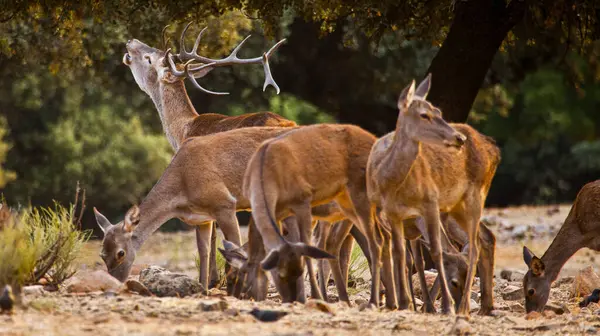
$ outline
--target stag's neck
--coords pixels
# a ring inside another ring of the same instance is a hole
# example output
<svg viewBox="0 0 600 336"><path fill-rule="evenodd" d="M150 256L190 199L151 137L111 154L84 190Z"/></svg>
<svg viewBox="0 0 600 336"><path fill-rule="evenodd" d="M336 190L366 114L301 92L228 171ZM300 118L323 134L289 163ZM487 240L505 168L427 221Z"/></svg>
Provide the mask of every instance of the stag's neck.
<svg viewBox="0 0 600 336"><path fill-rule="evenodd" d="M183 81L178 81L174 83L160 83L158 90L150 94L159 114L164 131L172 147L177 150L184 139L185 133L185 127L199 115L194 108L187 94Z"/></svg>
<svg viewBox="0 0 600 336"><path fill-rule="evenodd" d="M394 133L393 136L392 143L388 148L388 152L382 165L393 175L393 179L396 183L394 184L403 185L419 156L421 150L421 146L420 142L410 139L406 134L405 126L400 125Z"/></svg>
<svg viewBox="0 0 600 336"><path fill-rule="evenodd" d="M557 278L563 266L577 251L583 247L583 236L576 225L572 209L565 222L541 259L545 267L546 276L552 282Z"/></svg>

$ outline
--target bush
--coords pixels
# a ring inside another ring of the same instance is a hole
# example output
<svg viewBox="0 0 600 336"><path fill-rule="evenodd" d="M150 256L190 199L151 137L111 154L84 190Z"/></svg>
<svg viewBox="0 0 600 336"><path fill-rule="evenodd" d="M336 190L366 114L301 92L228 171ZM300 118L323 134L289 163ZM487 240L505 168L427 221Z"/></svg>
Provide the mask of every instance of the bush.
<svg viewBox="0 0 600 336"><path fill-rule="evenodd" d="M90 236L90 232L83 232L78 229L73 206L68 209L56 203L53 208L31 208L23 210L19 213L10 212L6 204L2 205L0 220L0 271L0 284L10 284L18 288L24 285L36 283L44 276L48 281L49 285L57 286L75 274L74 262L79 251Z"/></svg>

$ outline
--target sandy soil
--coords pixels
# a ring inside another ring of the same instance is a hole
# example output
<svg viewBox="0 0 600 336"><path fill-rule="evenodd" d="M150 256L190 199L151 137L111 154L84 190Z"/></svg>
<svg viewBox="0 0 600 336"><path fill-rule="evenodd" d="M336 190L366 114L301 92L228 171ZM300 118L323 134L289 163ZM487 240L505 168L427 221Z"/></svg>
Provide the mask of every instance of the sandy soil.
<svg viewBox="0 0 600 336"><path fill-rule="evenodd" d="M454 331L455 317L423 314L410 311L360 310L360 302L368 297L367 282L352 291L352 308L342 303L331 303L332 314L299 304L280 304L275 292L264 302L242 301L226 296L220 290L207 297L168 298L144 297L133 294L96 293L77 295L60 292L24 296L24 305L11 316L0 316L0 335L237 335L334 335L357 334L363 335L444 334ZM500 271L506 269L526 271L526 267L522 260L522 245L526 245L540 256L547 247L569 211L569 206L547 207L523 207L504 209L487 209L485 215L498 240L497 247L495 301L498 316L482 317L474 314L463 324L471 333L484 335L509 334L517 335L534 334L595 334L600 328L600 312L598 305L592 304L589 308L581 309L577 306L579 299L570 299L568 293L571 283L566 281L552 289L550 300L558 304L566 304L570 313L526 321L521 301L504 301L499 293L506 282L499 279ZM174 272L181 272L196 277L194 236L192 231L172 234L157 233L142 249L137 258L138 265L148 264L160 265ZM565 266L559 277L573 276L580 269L589 265L597 266L598 252L581 249ZM258 321L247 312L254 307L287 311L288 315L276 322L268 323ZM85 248L80 259L81 268L97 268L100 262L98 241L91 241ZM213 302L217 300L225 301L227 310L206 312L200 308L201 303ZM335 297L335 287L329 286L331 296Z"/></svg>

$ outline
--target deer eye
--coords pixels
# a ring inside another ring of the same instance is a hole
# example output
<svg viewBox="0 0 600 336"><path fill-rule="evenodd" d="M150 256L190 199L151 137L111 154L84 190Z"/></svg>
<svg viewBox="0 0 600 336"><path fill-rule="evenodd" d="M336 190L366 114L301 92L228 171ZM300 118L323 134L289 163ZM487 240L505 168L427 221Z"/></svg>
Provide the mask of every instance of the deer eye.
<svg viewBox="0 0 600 336"><path fill-rule="evenodd" d="M420 116L423 119L429 121L431 120L431 116L429 114L425 113L421 113Z"/></svg>
<svg viewBox="0 0 600 336"><path fill-rule="evenodd" d="M459 284L457 279L452 279L451 281L451 285L456 288L458 288L458 286Z"/></svg>
<svg viewBox="0 0 600 336"><path fill-rule="evenodd" d="M532 288L528 290L527 293L528 296L533 296L535 293L535 289Z"/></svg>
<svg viewBox="0 0 600 336"><path fill-rule="evenodd" d="M124 257L125 256L125 252L124 250L120 250L119 252L118 250L117 257L120 259Z"/></svg>

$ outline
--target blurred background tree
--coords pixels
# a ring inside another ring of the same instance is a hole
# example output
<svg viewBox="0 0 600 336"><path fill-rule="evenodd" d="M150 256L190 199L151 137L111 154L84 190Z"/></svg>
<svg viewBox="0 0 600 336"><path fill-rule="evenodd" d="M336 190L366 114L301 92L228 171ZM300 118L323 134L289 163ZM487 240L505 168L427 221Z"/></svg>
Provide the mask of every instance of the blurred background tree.
<svg viewBox="0 0 600 336"><path fill-rule="evenodd" d="M54 198L66 204L78 179L87 190L88 205L99 207L116 221L133 202L139 202L159 177L173 154L162 132L160 121L151 100L138 88L128 68L121 64L125 42L134 37L154 46L160 46L160 30L169 23L168 35L177 41L183 23L193 19L198 22L187 35L195 35L201 27L209 26L202 52L212 56L224 55L248 33L254 34L240 54L246 57L258 55L278 38L288 38L272 59L272 70L283 91L279 96L271 90L262 93L262 69L258 66L218 69L201 80L208 88L231 92L228 97L208 96L191 87L187 90L198 112L241 113L270 110L303 124L338 121L357 124L381 136L395 127L397 95L410 80L433 72L433 87L429 98L442 109L447 120L468 122L497 140L504 155L487 204L502 205L529 203L570 202L583 183L596 179L600 172L600 115L596 112L600 96L598 56L599 1L541 0L341 1L272 1L268 0L146 1L141 0L68 2L49 0L45 1L10 1L0 8L0 110L4 122L0 122L0 190L10 203L50 204Z"/></svg>

